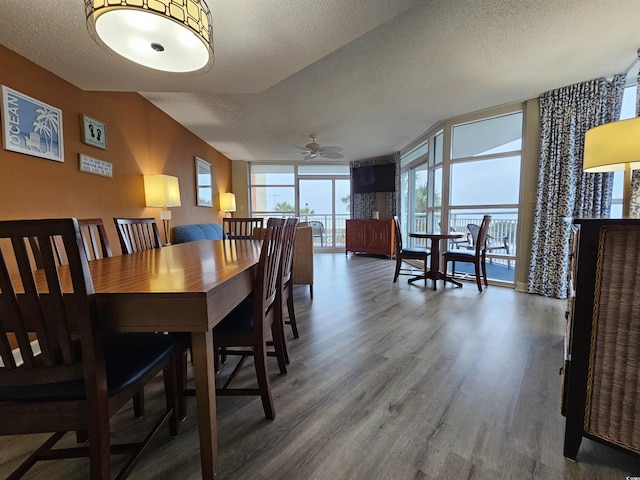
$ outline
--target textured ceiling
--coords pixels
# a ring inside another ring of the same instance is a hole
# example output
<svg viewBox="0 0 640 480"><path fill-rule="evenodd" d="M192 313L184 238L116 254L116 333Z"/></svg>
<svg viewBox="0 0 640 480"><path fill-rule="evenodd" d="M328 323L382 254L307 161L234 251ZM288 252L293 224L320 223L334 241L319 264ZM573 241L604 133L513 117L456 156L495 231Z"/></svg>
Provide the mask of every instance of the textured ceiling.
<svg viewBox="0 0 640 480"><path fill-rule="evenodd" d="M84 90L137 91L231 159L264 161L301 160L299 146L308 143L310 134L318 135L318 144L343 146L346 160L369 158L396 152L440 120L497 105L535 97L547 90L625 70L635 59L640 43L640 2L636 0L276 0L207 0L213 16L215 65L205 76L180 76L155 73L129 64L100 49L87 34L82 0L0 0L0 43Z"/></svg>

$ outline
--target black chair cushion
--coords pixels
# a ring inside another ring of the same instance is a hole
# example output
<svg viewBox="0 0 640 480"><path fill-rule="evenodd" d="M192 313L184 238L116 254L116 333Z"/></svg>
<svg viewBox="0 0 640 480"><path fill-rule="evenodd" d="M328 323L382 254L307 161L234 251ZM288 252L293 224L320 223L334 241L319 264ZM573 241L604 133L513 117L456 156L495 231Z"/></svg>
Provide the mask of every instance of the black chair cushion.
<svg viewBox="0 0 640 480"><path fill-rule="evenodd" d="M414 246L416 247L408 247L404 248L401 250L401 254L405 255L410 254L430 255L430 251L428 248L424 247Z"/></svg>
<svg viewBox="0 0 640 480"><path fill-rule="evenodd" d="M130 386L151 370L168 355L179 341L179 337L157 333L127 333L121 334L105 335L103 339L108 395L113 396ZM64 382L22 386L18 385L0 386L0 401L20 401L24 402L35 401L81 400L85 398L85 392L84 379Z"/></svg>
<svg viewBox="0 0 640 480"><path fill-rule="evenodd" d="M447 258L454 260L466 261L470 262L474 262L475 256L475 250L472 251L464 249L453 249L445 251L443 255Z"/></svg>
<svg viewBox="0 0 640 480"><path fill-rule="evenodd" d="M253 330L253 294L244 300L222 320L219 324L214 327L213 333L214 337L227 337L251 334Z"/></svg>

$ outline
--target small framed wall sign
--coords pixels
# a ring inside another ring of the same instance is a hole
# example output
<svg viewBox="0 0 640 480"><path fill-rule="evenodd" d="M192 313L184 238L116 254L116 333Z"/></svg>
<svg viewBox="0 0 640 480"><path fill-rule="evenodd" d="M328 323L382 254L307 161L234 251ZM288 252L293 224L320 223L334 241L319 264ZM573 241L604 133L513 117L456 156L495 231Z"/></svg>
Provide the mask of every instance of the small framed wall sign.
<svg viewBox="0 0 640 480"><path fill-rule="evenodd" d="M2 120L4 148L11 151L39 157L60 162L64 162L62 110L54 107L2 85Z"/></svg>
<svg viewBox="0 0 640 480"><path fill-rule="evenodd" d="M84 143L100 148L105 149L107 148L106 127L104 123L90 117L86 115L82 115L83 137Z"/></svg>
<svg viewBox="0 0 640 480"><path fill-rule="evenodd" d="M106 177L111 178L113 177L113 167L112 163L94 158L83 154L79 154L79 170L83 172Z"/></svg>
<svg viewBox="0 0 640 480"><path fill-rule="evenodd" d="M195 157L196 182L197 206L213 207L213 182L212 167L210 163L198 157Z"/></svg>

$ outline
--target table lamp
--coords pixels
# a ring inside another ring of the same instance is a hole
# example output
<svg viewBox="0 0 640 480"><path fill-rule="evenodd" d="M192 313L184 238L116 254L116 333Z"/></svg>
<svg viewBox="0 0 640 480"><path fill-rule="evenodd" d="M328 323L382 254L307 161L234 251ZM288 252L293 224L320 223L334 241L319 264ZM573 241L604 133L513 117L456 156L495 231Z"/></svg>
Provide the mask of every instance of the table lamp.
<svg viewBox="0 0 640 480"><path fill-rule="evenodd" d="M171 211L167 208L181 206L178 177L161 174L155 174L153 175L144 175L145 202L147 207L156 207L164 209L160 212L160 217L164 224L166 244L170 246L170 230L169 228L171 216Z"/></svg>
<svg viewBox="0 0 640 480"><path fill-rule="evenodd" d="M230 212L236 212L236 203L235 194L229 192L225 193L220 193L220 210L224 211L226 217L231 217Z"/></svg>
<svg viewBox="0 0 640 480"><path fill-rule="evenodd" d="M598 173L618 171L624 171L623 216L628 217L630 212L631 184L631 170L640 169L640 117L632 119L612 122L595 127L586 132L585 139L583 162L583 172Z"/></svg>

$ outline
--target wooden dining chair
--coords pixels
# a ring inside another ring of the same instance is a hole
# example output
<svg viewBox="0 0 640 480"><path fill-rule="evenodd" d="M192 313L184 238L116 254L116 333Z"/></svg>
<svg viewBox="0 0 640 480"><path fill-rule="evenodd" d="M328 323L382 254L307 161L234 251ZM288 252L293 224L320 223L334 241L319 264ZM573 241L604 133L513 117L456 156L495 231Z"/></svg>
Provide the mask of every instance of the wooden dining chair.
<svg viewBox="0 0 640 480"><path fill-rule="evenodd" d="M486 242L485 248L486 252L490 253L494 251L504 250L507 255L509 254L508 236L503 236L500 238L492 236L487 233L486 239L485 244ZM468 224L467 227L470 233L471 237L471 247L465 247L468 248L474 248L478 238L479 234L480 226L475 224ZM492 263L492 258L490 257L488 262Z"/></svg>
<svg viewBox="0 0 640 480"><path fill-rule="evenodd" d="M280 279L281 285L282 307L283 313L286 304L288 320L284 323L290 325L292 332L294 338L299 338L299 333L296 321L293 298L293 262L298 219L290 216L286 221L285 226L281 266L281 272Z"/></svg>
<svg viewBox="0 0 640 480"><path fill-rule="evenodd" d="M404 247L401 234L400 222L398 216L394 216L395 240L395 256L396 260L395 273L393 281L395 283L400 275L415 275L411 269L403 268L402 263L406 260L419 260L424 262L424 274L426 277L429 267L428 262L428 258L430 255L430 251L428 248L419 246L413 247Z"/></svg>
<svg viewBox="0 0 640 480"><path fill-rule="evenodd" d="M213 329L214 346L216 350L224 347L226 355L239 355L241 358L222 387L216 389L216 395L222 396L233 395L260 395L266 418L275 419L275 411L271 393L269 376L267 368L267 340L272 337L280 374L286 373L286 363L282 341L283 335L278 319L281 314L281 300L278 287L279 268L284 238L284 227L271 226L266 228L256 275L254 293L242 302ZM258 384L258 388L231 388L232 383L236 378L246 359L251 356L254 358L254 365Z"/></svg>
<svg viewBox="0 0 640 480"><path fill-rule="evenodd" d="M296 321L293 299L293 263L295 240L297 229L298 219L294 217L290 217L285 220L270 218L267 224L269 226L284 226L284 234L281 258L279 269L279 288L281 300L281 330L283 334L282 340L286 363L290 364L286 335L284 335L284 325L290 325L292 332L294 338L299 338L299 334ZM264 229L257 229L253 231L264 237ZM284 321L284 314L286 308L288 315L288 319ZM276 352L267 352L271 356L275 356Z"/></svg>
<svg viewBox="0 0 640 480"><path fill-rule="evenodd" d="M157 225L154 218L113 218L115 223L123 255L139 251L161 248L163 246Z"/></svg>
<svg viewBox="0 0 640 480"><path fill-rule="evenodd" d="M89 261L112 256L112 252L102 219L77 219L86 256ZM67 263L64 257L64 250L60 244L60 237L52 237L51 241L57 265L63 265ZM43 263L39 245L36 238L30 238L28 239L37 269L43 268Z"/></svg>
<svg viewBox="0 0 640 480"><path fill-rule="evenodd" d="M473 251L466 249L452 249L445 251L443 255L445 266L445 272L448 272L448 262L452 263L451 277L455 276L455 266L456 262L460 262L473 263L475 270L475 274L478 290L482 293L482 280L484 280L484 285L488 287L486 268L486 243L491 217L490 215L485 215L479 228Z"/></svg>
<svg viewBox="0 0 640 480"><path fill-rule="evenodd" d="M171 435L178 434L178 421L174 411L178 400L177 363L181 348L175 337L154 333L101 334L91 275L78 223L72 219L0 221L0 239L4 240L0 254L0 435L10 435L53 432L52 436L17 468L9 478L22 478L37 461L89 456L89 471L84 478L106 480L110 478L110 454L128 454L129 458L120 471L118 478L124 478L130 473L143 451L162 426L168 423ZM166 408L142 442L111 446L109 419L145 385L160 372L164 374ZM88 446L53 448L70 431L76 431L79 439L88 438ZM43 269L35 269L28 252L29 237L36 238L42 255ZM58 237L67 262L66 266L58 267L52 242L53 237ZM14 340L19 347L12 351L9 341Z"/></svg>
<svg viewBox="0 0 640 480"><path fill-rule="evenodd" d="M112 252L103 222L103 220L98 218L99 219L78 219L78 222L83 243L86 255L89 261L112 256Z"/></svg>
<svg viewBox="0 0 640 480"><path fill-rule="evenodd" d="M263 218L235 218L225 217L223 220L223 234L225 238L232 239L249 239L253 238L253 230L256 228L262 228L264 224Z"/></svg>
<svg viewBox="0 0 640 480"><path fill-rule="evenodd" d="M90 261L113 256L108 237L104 226L103 219L79 219L77 220L86 257ZM60 237L51 237L51 242L54 254L54 258L58 266L67 264L63 247ZM37 269L44 269L42 256L38 242L36 238L31 237L28 239ZM145 410L144 391L142 390L133 396L134 413L135 417L139 418L143 416Z"/></svg>

